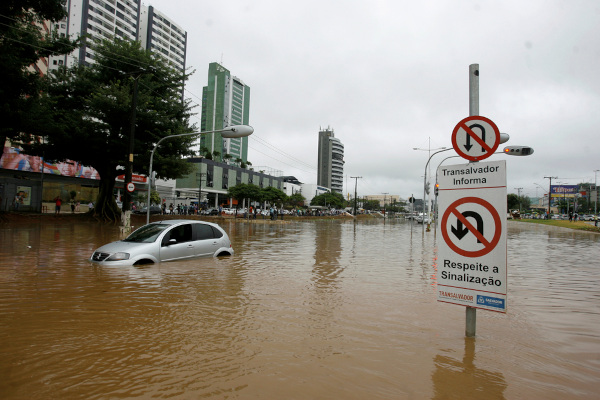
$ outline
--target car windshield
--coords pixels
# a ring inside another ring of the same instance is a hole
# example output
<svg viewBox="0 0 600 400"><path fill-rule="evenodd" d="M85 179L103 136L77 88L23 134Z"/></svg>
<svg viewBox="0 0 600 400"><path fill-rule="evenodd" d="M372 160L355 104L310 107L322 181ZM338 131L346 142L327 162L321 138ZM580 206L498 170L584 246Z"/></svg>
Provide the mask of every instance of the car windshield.
<svg viewBox="0 0 600 400"><path fill-rule="evenodd" d="M149 243L155 241L161 232L169 226L164 224L149 224L137 230L122 241L128 242Z"/></svg>

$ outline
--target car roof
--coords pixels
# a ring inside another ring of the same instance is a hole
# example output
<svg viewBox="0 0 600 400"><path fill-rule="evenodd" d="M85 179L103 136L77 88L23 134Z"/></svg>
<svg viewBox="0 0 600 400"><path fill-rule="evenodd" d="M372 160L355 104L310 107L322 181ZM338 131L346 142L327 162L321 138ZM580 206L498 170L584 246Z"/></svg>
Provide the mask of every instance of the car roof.
<svg viewBox="0 0 600 400"><path fill-rule="evenodd" d="M163 220L150 223L153 224L174 225L185 223L202 224L204 224L214 226L218 226L218 224L216 224L209 222L197 220L179 219L174 219L172 220Z"/></svg>

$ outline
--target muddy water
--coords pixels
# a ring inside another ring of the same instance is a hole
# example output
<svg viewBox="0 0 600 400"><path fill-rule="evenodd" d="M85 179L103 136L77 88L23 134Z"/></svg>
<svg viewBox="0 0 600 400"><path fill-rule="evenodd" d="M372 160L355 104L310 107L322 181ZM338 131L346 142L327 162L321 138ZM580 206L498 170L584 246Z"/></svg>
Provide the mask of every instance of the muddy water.
<svg viewBox="0 0 600 400"><path fill-rule="evenodd" d="M43 222L3 223L0 227L0 399L224 398L301 399L595 399L600 389L600 235L509 222L509 293L507 314L478 311L476 339L464 339L464 307L436 302L436 236L404 222L306 222L281 225L222 223L231 236L236 255L232 258L195 260L140 267L113 268L93 266L86 261L93 249L120 236L114 227L75 223L49 218Z"/></svg>

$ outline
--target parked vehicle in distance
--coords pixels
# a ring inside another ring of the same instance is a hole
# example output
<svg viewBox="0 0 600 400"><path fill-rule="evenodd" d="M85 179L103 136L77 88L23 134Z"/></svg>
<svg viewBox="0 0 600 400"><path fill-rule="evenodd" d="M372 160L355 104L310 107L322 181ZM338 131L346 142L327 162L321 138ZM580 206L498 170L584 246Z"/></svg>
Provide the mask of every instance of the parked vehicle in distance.
<svg viewBox="0 0 600 400"><path fill-rule="evenodd" d="M150 208L150 214L161 214L162 212L162 210L160 206L156 205L151 205ZM142 207L138 209L137 209L134 211L132 211L136 214L147 214L147 209L146 207Z"/></svg>
<svg viewBox="0 0 600 400"><path fill-rule="evenodd" d="M201 214L210 216L219 215L219 213L218 209L214 208L209 208L211 209L202 210Z"/></svg>
<svg viewBox="0 0 600 400"><path fill-rule="evenodd" d="M235 254L228 235L219 225L203 221L189 220L165 220L151 223L143 226L132 233L125 239L104 245L93 252L90 261L97 264L114 266L147 264L189 258L207 256L226 256Z"/></svg>

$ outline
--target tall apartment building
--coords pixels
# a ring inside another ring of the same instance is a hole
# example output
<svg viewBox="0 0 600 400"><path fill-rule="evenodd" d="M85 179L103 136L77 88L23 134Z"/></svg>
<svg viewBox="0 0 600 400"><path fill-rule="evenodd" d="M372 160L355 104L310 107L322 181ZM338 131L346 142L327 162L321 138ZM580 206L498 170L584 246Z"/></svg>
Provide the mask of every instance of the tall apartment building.
<svg viewBox="0 0 600 400"><path fill-rule="evenodd" d="M183 74L185 72L187 39L187 32L167 17L152 6L142 6L140 17L139 39L143 47L163 57L171 67L175 68Z"/></svg>
<svg viewBox="0 0 600 400"><path fill-rule="evenodd" d="M344 146L339 139L335 138L333 129L328 128L319 130L318 147L318 157L317 180L317 185L328 187L333 191L338 193L343 194L343 182L344 150Z"/></svg>
<svg viewBox="0 0 600 400"><path fill-rule="evenodd" d="M242 80L231 75L230 71L218 63L210 63L208 73L208 84L203 89L202 97L201 126L201 131L211 131L221 129L232 125L249 124L250 87L244 84ZM212 153L216 151L221 154L220 160L227 154L231 155L231 159L225 161L232 164L238 158L245 162L247 161L248 145L248 137L240 138L224 138L218 133L201 135L200 142L200 148L206 147Z"/></svg>
<svg viewBox="0 0 600 400"><path fill-rule="evenodd" d="M51 56L49 62L49 69L55 69L63 65L71 67L77 64L91 65L94 61L93 39L103 39L120 38L140 41L143 47L161 56L173 67L184 72L185 66L187 39L187 33L152 6L146 7L141 5L141 0L67 0L66 4L68 15L64 20L54 24L60 35L74 37L88 35L93 38L69 55Z"/></svg>

